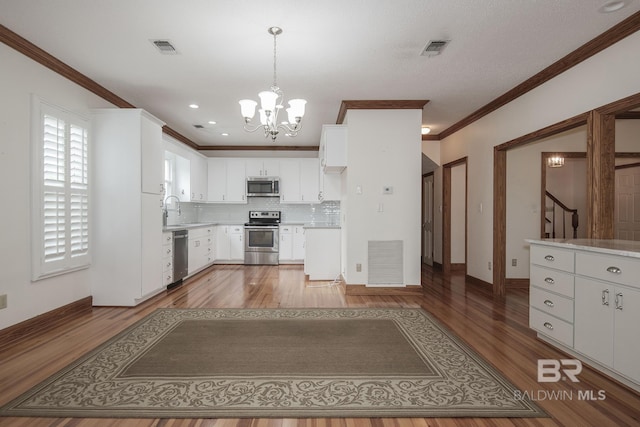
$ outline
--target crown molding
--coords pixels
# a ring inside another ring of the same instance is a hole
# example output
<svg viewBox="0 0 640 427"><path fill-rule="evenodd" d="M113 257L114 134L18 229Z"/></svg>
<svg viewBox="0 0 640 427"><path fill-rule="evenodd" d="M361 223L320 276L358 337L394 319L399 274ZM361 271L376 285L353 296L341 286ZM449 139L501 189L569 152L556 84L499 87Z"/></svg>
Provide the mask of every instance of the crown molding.
<svg viewBox="0 0 640 427"><path fill-rule="evenodd" d="M422 110L429 100L343 100L337 117L336 124L343 124L348 109L418 109Z"/></svg>
<svg viewBox="0 0 640 427"><path fill-rule="evenodd" d="M640 30L640 12L637 12L609 29L530 78L492 101L443 131L438 135L439 139L443 139L476 121L512 101L548 81L598 53L630 35Z"/></svg>

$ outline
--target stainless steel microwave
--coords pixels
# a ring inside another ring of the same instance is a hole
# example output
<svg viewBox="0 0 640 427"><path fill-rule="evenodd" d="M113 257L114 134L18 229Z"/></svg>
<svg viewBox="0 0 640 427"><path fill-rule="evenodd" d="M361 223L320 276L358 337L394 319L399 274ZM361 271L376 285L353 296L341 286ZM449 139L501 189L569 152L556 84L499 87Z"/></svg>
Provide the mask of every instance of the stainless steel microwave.
<svg viewBox="0 0 640 427"><path fill-rule="evenodd" d="M280 193L279 178L277 177L247 177L247 196L254 197L279 197Z"/></svg>

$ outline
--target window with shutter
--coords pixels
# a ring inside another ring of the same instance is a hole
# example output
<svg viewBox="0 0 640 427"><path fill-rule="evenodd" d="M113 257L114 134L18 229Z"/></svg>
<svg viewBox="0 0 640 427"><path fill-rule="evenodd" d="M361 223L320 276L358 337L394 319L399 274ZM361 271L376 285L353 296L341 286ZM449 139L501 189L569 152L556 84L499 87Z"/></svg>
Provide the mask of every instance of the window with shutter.
<svg viewBox="0 0 640 427"><path fill-rule="evenodd" d="M33 241L32 248L32 275L35 280L87 267L90 261L89 210L89 121L72 113L46 103L34 96L33 106L34 126L33 157L34 172L32 194L33 205L32 214Z"/></svg>

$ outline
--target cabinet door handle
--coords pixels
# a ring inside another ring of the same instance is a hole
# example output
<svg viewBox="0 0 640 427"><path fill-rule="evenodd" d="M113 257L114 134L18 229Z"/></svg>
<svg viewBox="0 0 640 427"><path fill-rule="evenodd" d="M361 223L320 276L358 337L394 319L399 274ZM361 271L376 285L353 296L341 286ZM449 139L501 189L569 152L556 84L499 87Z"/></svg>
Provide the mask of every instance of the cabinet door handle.
<svg viewBox="0 0 640 427"><path fill-rule="evenodd" d="M549 261L553 261L556 259L551 255L547 255L543 258L546 260Z"/></svg>
<svg viewBox="0 0 640 427"><path fill-rule="evenodd" d="M611 266L606 269L606 270L611 273L616 274L621 274L622 272L623 271L619 268L614 266Z"/></svg>
<svg viewBox="0 0 640 427"><path fill-rule="evenodd" d="M555 280L554 279L550 277L547 277L543 280L547 283L550 284L554 284L555 282Z"/></svg>
<svg viewBox="0 0 640 427"><path fill-rule="evenodd" d="M548 306L549 307L554 307L554 303L550 300L548 300L548 299L544 301L544 304Z"/></svg>
<svg viewBox="0 0 640 427"><path fill-rule="evenodd" d="M623 309L623 294L621 293L616 293L615 298L615 308L622 311Z"/></svg>
<svg viewBox="0 0 640 427"><path fill-rule="evenodd" d="M607 289L602 291L602 305L608 306L609 304L609 290Z"/></svg>
<svg viewBox="0 0 640 427"><path fill-rule="evenodd" d="M548 322L543 323L544 327L550 330L553 330L554 329L552 324Z"/></svg>

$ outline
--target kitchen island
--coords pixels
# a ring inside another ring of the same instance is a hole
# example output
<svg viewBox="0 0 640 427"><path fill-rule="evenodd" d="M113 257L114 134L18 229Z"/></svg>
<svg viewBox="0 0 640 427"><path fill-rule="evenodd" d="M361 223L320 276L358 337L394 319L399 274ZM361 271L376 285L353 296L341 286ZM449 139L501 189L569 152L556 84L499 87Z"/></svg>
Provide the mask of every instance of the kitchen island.
<svg viewBox="0 0 640 427"><path fill-rule="evenodd" d="M578 239L569 240L559 239L526 240L530 245L530 327L536 330L539 338L577 358L634 389L640 392L640 334L637 329L640 324L640 242L616 240Z"/></svg>

